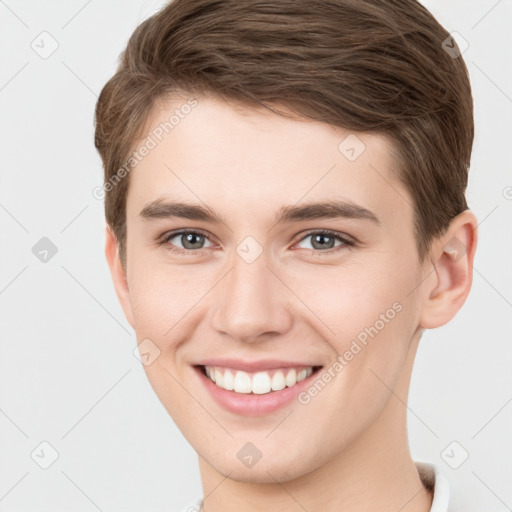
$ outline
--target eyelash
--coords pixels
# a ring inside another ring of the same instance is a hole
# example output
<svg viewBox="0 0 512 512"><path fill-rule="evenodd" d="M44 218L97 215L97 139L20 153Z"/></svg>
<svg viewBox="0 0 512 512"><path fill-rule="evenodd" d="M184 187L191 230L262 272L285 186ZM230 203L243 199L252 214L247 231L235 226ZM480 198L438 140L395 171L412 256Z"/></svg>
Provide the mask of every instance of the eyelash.
<svg viewBox="0 0 512 512"><path fill-rule="evenodd" d="M355 246L356 242L348 239L336 232L328 230L313 230L308 232L294 242L294 244L298 243L310 236L317 235L321 235L333 238L343 243L341 245L325 250L305 249L313 252L317 255L326 256L331 255L345 248ZM182 229L165 234L159 243L161 245L167 245L167 250L174 254L183 255L196 255L208 248L194 249L177 249L169 243L169 240L181 234L194 234L203 236L209 238L206 234L199 230L188 229Z"/></svg>

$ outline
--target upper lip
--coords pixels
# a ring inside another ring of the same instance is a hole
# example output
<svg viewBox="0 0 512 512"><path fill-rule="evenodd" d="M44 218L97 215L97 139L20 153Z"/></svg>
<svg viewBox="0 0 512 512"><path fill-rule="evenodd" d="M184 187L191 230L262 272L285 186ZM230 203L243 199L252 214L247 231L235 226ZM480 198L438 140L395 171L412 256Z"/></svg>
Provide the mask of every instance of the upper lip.
<svg viewBox="0 0 512 512"><path fill-rule="evenodd" d="M267 359L255 361L227 358L209 358L196 363L197 366L210 366L225 367L248 372L253 372L292 367L318 367L322 365L311 364L310 362L305 363L294 361L289 361L272 359Z"/></svg>

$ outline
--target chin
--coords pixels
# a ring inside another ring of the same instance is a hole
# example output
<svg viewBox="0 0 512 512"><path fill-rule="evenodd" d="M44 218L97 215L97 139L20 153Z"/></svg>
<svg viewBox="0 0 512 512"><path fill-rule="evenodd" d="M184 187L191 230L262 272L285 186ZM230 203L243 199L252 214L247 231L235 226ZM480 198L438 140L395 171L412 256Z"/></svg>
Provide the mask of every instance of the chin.
<svg viewBox="0 0 512 512"><path fill-rule="evenodd" d="M278 482L283 483L299 478L313 471L322 465L321 461L315 466L308 467L303 459L300 466L297 465L297 456L290 457L289 459L278 455L275 459L280 459L274 461L270 460L272 456L263 457L251 467L244 467L243 463L236 457L233 459L226 459L219 463L219 461L212 465L217 472L230 479L241 483L262 484L269 484Z"/></svg>

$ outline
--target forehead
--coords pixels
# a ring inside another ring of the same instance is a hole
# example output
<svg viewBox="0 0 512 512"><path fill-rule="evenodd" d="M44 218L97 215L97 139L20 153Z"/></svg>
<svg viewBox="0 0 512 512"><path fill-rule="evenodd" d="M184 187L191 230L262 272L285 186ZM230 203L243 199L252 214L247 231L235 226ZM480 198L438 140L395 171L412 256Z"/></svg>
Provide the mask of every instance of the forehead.
<svg viewBox="0 0 512 512"><path fill-rule="evenodd" d="M397 164L392 152L393 146L387 138L380 135L355 132L316 121L289 118L275 114L264 108L237 107L212 97L198 97L192 102L185 97L160 103L153 111L144 130L144 137L137 147L151 147L131 170L127 204L128 217L136 215L149 202L168 194L188 201L205 203L227 216L250 212L261 211L271 214L283 205L306 201L343 199L358 203L384 216L412 215L412 200L397 176Z"/></svg>

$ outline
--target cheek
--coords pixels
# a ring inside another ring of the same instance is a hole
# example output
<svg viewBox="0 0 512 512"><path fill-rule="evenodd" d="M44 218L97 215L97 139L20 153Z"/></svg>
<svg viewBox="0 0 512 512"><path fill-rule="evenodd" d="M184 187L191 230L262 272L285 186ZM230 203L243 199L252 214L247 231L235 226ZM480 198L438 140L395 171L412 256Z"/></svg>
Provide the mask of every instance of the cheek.
<svg viewBox="0 0 512 512"><path fill-rule="evenodd" d="M167 350L193 330L194 326L197 321L197 311L208 305L208 293L215 281L215 277L207 269L192 265L179 267L159 263L142 257L138 260L132 260L132 272L128 283L133 316L139 341L144 338L150 338L158 345L161 351Z"/></svg>
<svg viewBox="0 0 512 512"><path fill-rule="evenodd" d="M411 291L419 278L418 271L407 261L379 258L382 260L358 266L353 265L349 268L320 268L301 277L296 276L294 290L315 315L308 314L314 330L323 335L326 341L332 348L332 362L341 357L340 364L331 371L337 375L343 373L345 377L338 380L350 382L350 387L355 390L361 384L359 391L377 384L376 377L369 372L370 368L386 382L395 381L405 362L411 338L416 328L418 315L418 305ZM347 388L345 392L350 395L351 390Z"/></svg>
<svg viewBox="0 0 512 512"><path fill-rule="evenodd" d="M311 266L308 272L298 270L284 275L284 280L292 284L291 288L304 305L311 313L306 316L306 309L302 307L298 310L303 317L309 316L313 313L317 318L317 325L325 324L320 331L330 338L344 340L354 337L376 323L379 331L390 324L390 320L394 320L398 309L406 308L411 302L409 295L417 278L413 269L394 261L360 261L352 264L333 266Z"/></svg>
<svg viewBox="0 0 512 512"><path fill-rule="evenodd" d="M406 272L402 267L401 273L382 272L377 269L373 272L358 272L354 269L350 272L333 273L330 280L326 278L324 286L310 286L315 277L310 275L298 295L314 307L312 308L321 321L315 320L316 331L325 333L325 341L331 346L333 355L330 364L312 385L301 398L301 403L311 408L311 417L322 418L322 411L330 410L329 417L318 431L329 431L329 421L335 421L339 428L349 436L373 421L386 405L390 392L398 382L406 363L411 337L415 329L414 321L417 305L409 294L415 271ZM327 325L331 331L327 332L323 325ZM333 438L333 444L340 442Z"/></svg>
<svg viewBox="0 0 512 512"><path fill-rule="evenodd" d="M152 352L159 355L149 364L144 366L144 370L154 391L170 415L184 428L191 419L189 398L179 383L190 377L182 373L191 369L183 368L179 361L180 345L188 340L196 324L194 307L206 292L203 280L197 280L187 271L168 266L156 265L147 258L132 259L132 277L128 282L133 315L135 322L137 340L139 344L148 338L159 350L152 348Z"/></svg>

